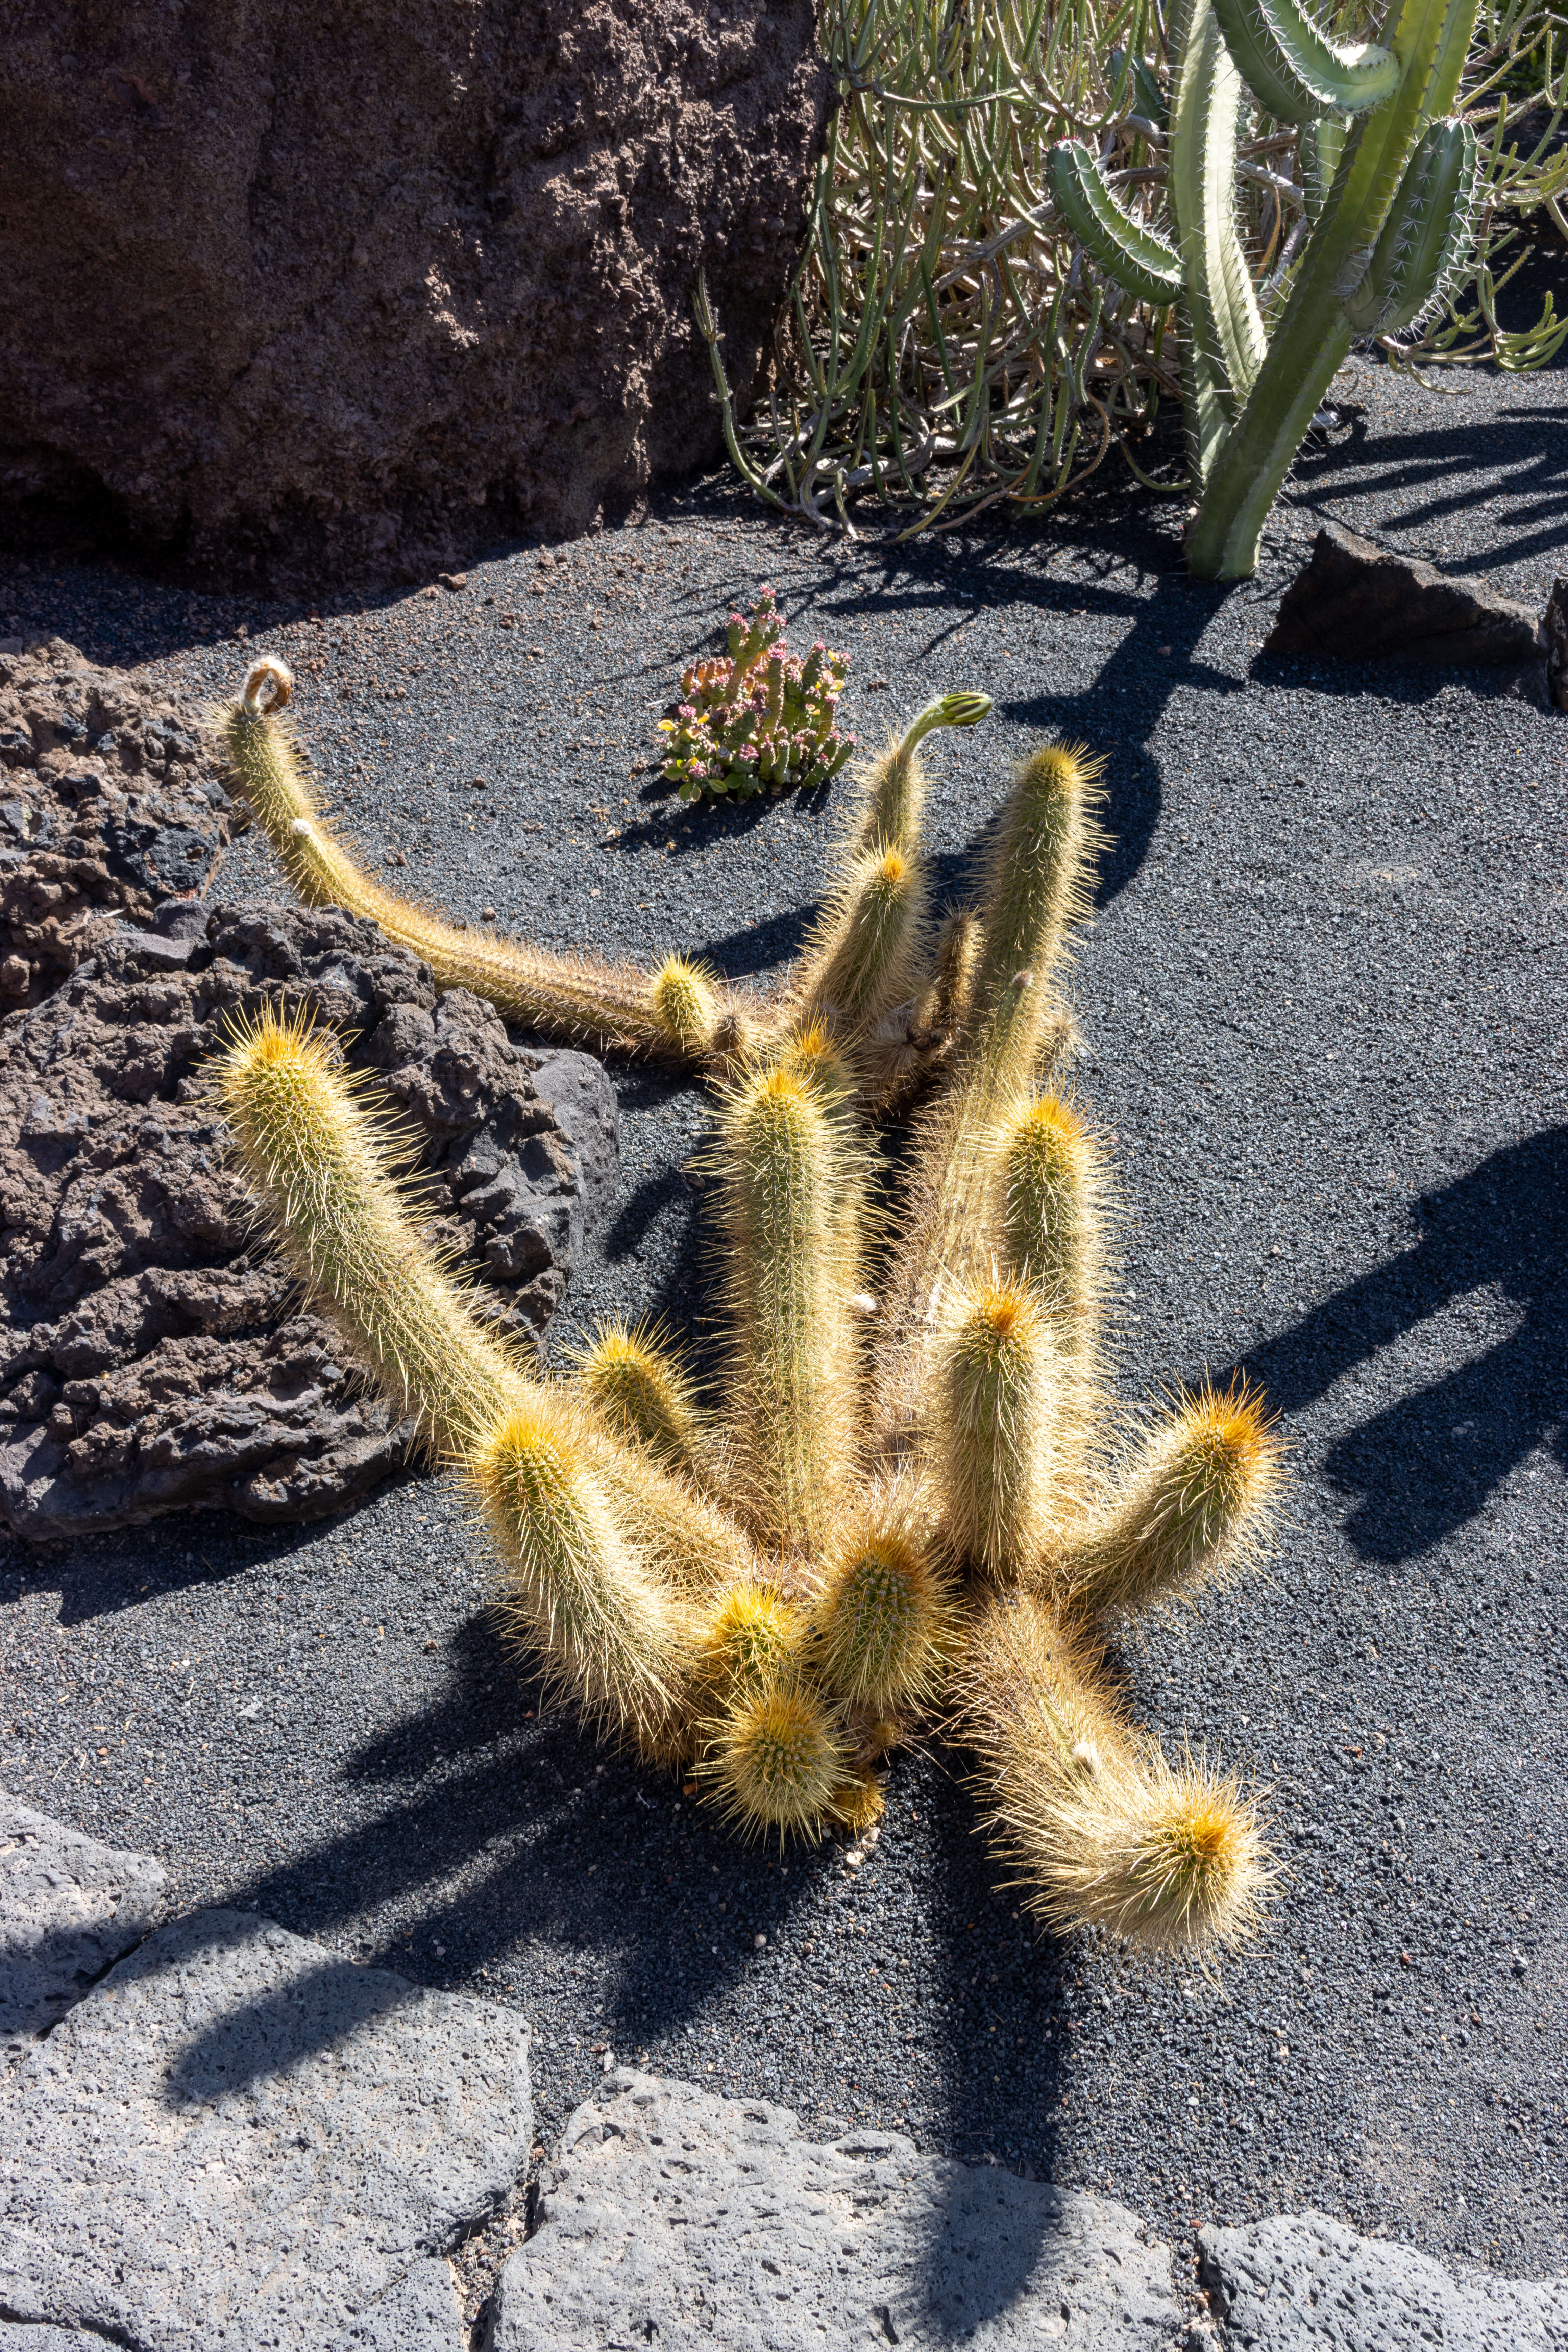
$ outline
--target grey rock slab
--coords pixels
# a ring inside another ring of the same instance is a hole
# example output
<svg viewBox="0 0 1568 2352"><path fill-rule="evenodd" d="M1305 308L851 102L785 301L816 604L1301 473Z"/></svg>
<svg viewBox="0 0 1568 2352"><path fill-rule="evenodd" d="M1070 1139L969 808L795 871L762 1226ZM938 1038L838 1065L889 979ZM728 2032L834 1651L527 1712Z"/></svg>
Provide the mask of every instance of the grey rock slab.
<svg viewBox="0 0 1568 2352"><path fill-rule="evenodd" d="M14 2318L86 2327L144 2352L271 2352L358 2344L379 2352L447 2352L441 2331L419 2336L421 2303L446 2317L426 2264L495 2209L526 2168L531 2143L527 2027L515 2013L479 2000L426 1991L389 1972L360 1967L254 1916L211 1910L158 1931L14 2068L0 2107L0 2309Z"/></svg>
<svg viewBox="0 0 1568 2352"><path fill-rule="evenodd" d="M0 2352L101 2352L102 2339L48 2326L23 2325L0 2321Z"/></svg>
<svg viewBox="0 0 1568 2352"><path fill-rule="evenodd" d="M377 2304L359 2315L331 2347L331 2352L468 2352L468 2338L452 2269L447 2261L432 2258L420 2261Z"/></svg>
<svg viewBox="0 0 1568 2352"><path fill-rule="evenodd" d="M818 2144L784 2107L723 2099L689 2085L619 2069L571 2116L552 2168L541 2182L540 2227L502 2270L494 2307L493 2352L601 2352L605 2345L658 2343L661 2352L797 2352L797 2347L897 2343L929 2352L961 2343L977 2352L1061 2345L1076 2352L1163 2352L1183 2324L1166 2247L1147 2242L1136 2216L1114 2203L921 2155L900 2135L860 2130Z"/></svg>
<svg viewBox="0 0 1568 2352"><path fill-rule="evenodd" d="M1562 2352L1568 2345L1568 2280L1517 2281L1482 2271L1454 2271L1408 2245L1369 2239L1316 2211L1279 2216L1237 2229L1207 2228L1199 2232L1200 2273L1228 2352Z"/></svg>
<svg viewBox="0 0 1568 2352"><path fill-rule="evenodd" d="M149 1933L166 1883L162 1866L151 1856L117 1850L0 1794L0 2052L13 2056L51 2028L109 1968Z"/></svg>

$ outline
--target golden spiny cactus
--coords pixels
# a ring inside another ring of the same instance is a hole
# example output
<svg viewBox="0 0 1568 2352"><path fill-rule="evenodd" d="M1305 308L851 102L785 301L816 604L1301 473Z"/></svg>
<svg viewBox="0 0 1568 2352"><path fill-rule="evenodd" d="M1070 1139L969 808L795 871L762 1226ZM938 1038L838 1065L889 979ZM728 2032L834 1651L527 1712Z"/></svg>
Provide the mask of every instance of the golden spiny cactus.
<svg viewBox="0 0 1568 2352"><path fill-rule="evenodd" d="M420 1416L437 1456L461 1466L485 1504L517 1628L587 1721L683 1769L742 1830L782 1837L868 1824L883 1805L877 1760L919 1729L941 1727L968 1742L994 1842L1047 1925L1091 1923L1151 1949L1228 1943L1255 1925L1271 1875L1252 1800L1199 1759L1173 1764L1129 1724L1103 1663L1106 1632L1128 1613L1170 1606L1233 1573L1258 1545L1278 1475L1279 1446L1258 1399L1242 1391L1178 1397L1120 1470L1100 1346L1109 1180L1102 1150L1058 1085L1068 1026L1060 975L1096 845L1096 765L1072 746L1047 745L1024 763L998 817L979 908L936 925L921 836L923 735L984 716L983 698L948 698L868 766L816 937L769 1002L744 999L684 956L643 977L479 940L367 885L321 831L260 664L225 724L247 792L300 886L371 914L434 964L439 983L481 989L522 1024L715 1067L712 1201L731 1339L714 1398L704 1400L679 1353L649 1331L612 1325L560 1380L542 1379L488 1334L459 1283L420 1253L380 1118L342 1075L330 1040L267 1018L232 1043L216 1082L239 1154L289 1261L368 1371ZM876 1138L866 1119L923 1091L901 1207L873 1213Z"/></svg>

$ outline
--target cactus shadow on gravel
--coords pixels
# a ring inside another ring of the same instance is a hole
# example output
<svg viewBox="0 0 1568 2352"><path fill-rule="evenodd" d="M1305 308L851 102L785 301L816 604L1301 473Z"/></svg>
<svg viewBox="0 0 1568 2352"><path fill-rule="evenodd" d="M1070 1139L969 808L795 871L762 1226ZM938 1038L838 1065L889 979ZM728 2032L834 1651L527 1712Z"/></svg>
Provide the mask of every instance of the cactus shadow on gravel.
<svg viewBox="0 0 1568 2352"><path fill-rule="evenodd" d="M1274 1404L1288 1415L1313 1402L1342 1377L1466 1294L1489 1289L1503 1294L1518 1316L1510 1336L1366 1420L1331 1447L1324 1465L1331 1481L1356 1499L1344 1529L1360 1556L1389 1565L1409 1559L1445 1539L1479 1514L1497 1487L1533 1448L1549 1444L1568 1468L1568 1128L1559 1126L1498 1150L1418 1204L1422 1231L1415 1244L1348 1286L1275 1339L1249 1351L1239 1369L1264 1383Z"/></svg>
<svg viewBox="0 0 1568 2352"><path fill-rule="evenodd" d="M655 2048L660 2072L693 2071L679 2044L685 2029L742 1988L761 1931L793 1977L788 2012L837 2042L842 2024L847 2095L867 2023L888 2024L878 1986L907 1949L907 1866L857 1924L841 1906L851 1886L836 1841L786 1851L739 1843L641 1765L597 1748L520 1667L492 1613L481 1610L458 1625L448 1650L447 1686L430 1704L365 1739L344 1771L377 1808L307 1853L239 1879L221 1902L331 1942L373 1906L395 1907L399 1926L354 1948L354 1961L426 1980L432 1940L453 1957L433 1972L472 1986L494 1962L510 1969L520 1949L572 1954L604 1983L604 2042L621 2053ZM1076 1951L1015 1920L973 1833L960 1759L938 1752L906 1767L927 1831L921 1938L954 1981L952 2009L922 2055L937 2063L953 2153L973 2163L1002 2159L974 2134L1015 2116L1037 2178L1052 2177L1053 2122L1066 2032L1060 2005ZM233 2013L178 2053L182 2084L221 2076L227 2087L264 2065L271 2021L264 2005ZM799 2066L766 2022L742 2068L742 2094L798 2105L821 2061ZM343 2020L398 2003L400 1990L370 1978L348 2006L325 1999L290 2009L290 2053L331 2042ZM802 2000L802 1979L849 1966L857 1978L860 2021ZM988 2308L1003 2309L1026 2276L1035 2250L1017 2247L1018 2273L985 2282ZM550 2034L551 1993L522 1976L515 1991L527 2016ZM323 1950L320 1983L335 1985L351 1962ZM896 1806L885 1835L892 1845L909 1832ZM981 2075L1013 2075L1003 2100Z"/></svg>
<svg viewBox="0 0 1568 2352"><path fill-rule="evenodd" d="M1459 414L1448 430L1427 424L1418 432L1390 432L1384 423L1358 405L1342 409L1350 427L1301 452L1291 482L1291 503L1326 519L1342 504L1355 509L1395 490L1408 501L1398 514L1383 520L1375 536L1451 573L1496 574L1500 551L1512 566L1539 554L1560 555L1568 526L1568 444L1560 401L1476 422L1466 418L1461 393L1453 396ZM1488 528L1470 547L1447 549L1441 536L1446 527L1477 509L1488 509ZM1328 679L1331 665L1314 674L1320 686Z"/></svg>

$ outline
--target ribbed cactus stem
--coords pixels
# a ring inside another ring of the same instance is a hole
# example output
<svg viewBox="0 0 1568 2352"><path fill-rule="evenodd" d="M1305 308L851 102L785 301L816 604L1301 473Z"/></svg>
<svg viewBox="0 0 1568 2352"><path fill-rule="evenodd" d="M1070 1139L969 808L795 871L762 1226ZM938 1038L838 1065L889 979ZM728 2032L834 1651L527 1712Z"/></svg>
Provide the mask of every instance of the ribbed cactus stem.
<svg viewBox="0 0 1568 2352"><path fill-rule="evenodd" d="M895 1426L910 1415L938 1297L944 1287L975 1282L993 1261L1002 1239L993 1214L998 1126L1021 1092L1033 1085L1041 1059L1062 1042L1068 1029L1054 980L1070 926L1087 911L1089 862L1101 837L1091 813L1101 768L1078 747L1053 743L1033 755L1018 771L988 851L985 930L967 974L967 1013L950 1086L923 1122L914 1180L914 1229L890 1305L889 1346L905 1360L884 1381L889 1419Z"/></svg>
<svg viewBox="0 0 1568 2352"><path fill-rule="evenodd" d="M1058 209L1083 247L1112 278L1137 299L1152 304L1167 304L1180 297L1183 283L1180 258L1165 239L1127 210L1106 183L1097 157L1079 141L1066 141L1050 150L1052 187Z"/></svg>
<svg viewBox="0 0 1568 2352"><path fill-rule="evenodd" d="M851 1520L821 1572L821 1589L812 1612L813 1664L827 1687L848 1706L878 1718L895 1718L903 1709L921 1709L937 1699L951 1656L958 1622L952 1580L938 1555L922 1511L909 1494L897 1490L878 1495Z"/></svg>
<svg viewBox="0 0 1568 2352"><path fill-rule="evenodd" d="M849 1780L846 1745L836 1716L819 1696L804 1684L788 1680L756 1689L742 1688L725 1713L708 1727L708 1743L700 1769L716 1802L743 1831L766 1837L818 1837L836 1814L835 1800Z"/></svg>
<svg viewBox="0 0 1568 2352"><path fill-rule="evenodd" d="M1032 1291L1017 1280L1002 1280L949 1299L939 1340L930 1443L946 1531L956 1555L993 1580L1012 1583L1034 1570L1048 1539L1050 1492L1057 1469L1060 1373L1049 1324Z"/></svg>
<svg viewBox="0 0 1568 2352"><path fill-rule="evenodd" d="M235 1039L215 1067L215 1090L246 1173L294 1273L403 1412L413 1413L437 1453L458 1460L500 1420L532 1399L536 1386L506 1350L474 1322L465 1288L428 1258L405 1213L387 1130L365 1113L363 1089L340 1067L334 1042L304 1023L268 1012Z"/></svg>
<svg viewBox="0 0 1568 2352"><path fill-rule="evenodd" d="M657 982L634 971L459 929L381 887L365 875L333 837L313 802L284 709L292 684L286 666L270 657L252 669L239 699L222 714L221 731L238 788L296 891L308 906L336 905L376 923L387 938L428 962L439 991L463 987L493 1003L506 1019L521 1026L605 1051L643 1053L679 1061L701 1059L718 1048L720 1030L742 1015L727 992L686 964L673 981L668 964Z"/></svg>
<svg viewBox="0 0 1568 2352"><path fill-rule="evenodd" d="M606 1427L642 1446L667 1468L689 1473L697 1469L704 1450L704 1430L692 1383L678 1353L647 1329L616 1321L602 1329L578 1360L577 1374L579 1388Z"/></svg>
<svg viewBox="0 0 1568 2352"><path fill-rule="evenodd" d="M1356 332L1344 303L1363 279L1367 259L1389 216L1414 152L1434 120L1447 114L1457 96L1476 20L1477 0L1398 0L1384 37L1401 69L1394 94L1357 120L1345 143L1332 189L1320 214L1244 409L1214 453L1201 509L1188 542L1189 566L1199 578L1246 577L1255 571L1262 527L1287 471Z"/></svg>
<svg viewBox="0 0 1568 2352"><path fill-rule="evenodd" d="M1282 1448L1259 1397L1240 1384L1223 1393L1206 1387L1181 1402L1151 1433L1116 1497L1071 1540L1058 1563L1054 1581L1065 1606L1082 1617L1109 1617L1191 1600L1238 1571L1257 1547L1279 1481Z"/></svg>
<svg viewBox="0 0 1568 2352"><path fill-rule="evenodd" d="M888 1012L913 998L923 979L929 961L929 866L921 845L921 827L929 785L918 747L933 730L978 725L993 707L985 696L963 692L937 698L860 773L858 803L837 875L794 979L794 994L806 1014L826 1011L847 1032L869 1032Z"/></svg>
<svg viewBox="0 0 1568 2352"><path fill-rule="evenodd" d="M804 1621L775 1586L744 1581L730 1588L717 1601L702 1626L700 1656L703 1682L719 1704L730 1706L740 1694L758 1694L791 1677L803 1642Z"/></svg>
<svg viewBox="0 0 1568 2352"><path fill-rule="evenodd" d="M779 1068L801 1082L829 1112L841 1118L852 1112L857 1097L857 1084L832 1026L821 1018L805 1019L783 1040L777 1056Z"/></svg>
<svg viewBox="0 0 1568 2352"><path fill-rule="evenodd" d="M1004 1124L997 1160L1005 1259L1012 1271L1034 1288L1051 1315L1059 1348L1068 1357L1091 1357L1099 1334L1104 1270L1105 1173L1100 1147L1070 1105L1055 1095L1028 1100Z"/></svg>
<svg viewBox="0 0 1568 2352"><path fill-rule="evenodd" d="M1134 1738L1089 1653L1038 1598L1021 1592L995 1600L973 1628L964 1658L964 1727L979 1759L978 1780L994 1843L1015 1868L1026 1906L1058 1934L1091 1925L1145 1950L1199 1950L1238 1944L1259 1926L1272 1871L1254 1808L1236 1781L1190 1760L1173 1769L1152 1743Z"/></svg>
<svg viewBox="0 0 1568 2352"><path fill-rule="evenodd" d="M1226 43L1245 81L1261 105L1279 121L1303 126L1327 114L1360 114L1391 97L1400 83L1400 62L1391 50L1372 44L1341 45L1328 38L1298 0L1213 0Z"/></svg>
<svg viewBox="0 0 1568 2352"><path fill-rule="evenodd" d="M669 956L655 975L649 988L650 1010L667 1043L684 1055L701 1058L713 1051L715 1034L725 1008L712 975L700 965L678 954Z"/></svg>
<svg viewBox="0 0 1568 2352"><path fill-rule="evenodd" d="M984 894L985 933L973 978L965 1075L971 1089L984 1088L999 1110L1001 1094L1031 1079L1051 1027L1056 1004L1051 984L1070 926L1089 911L1088 877L1092 855L1102 838L1091 813L1104 763L1088 757L1082 746L1060 743L1045 746L1022 764L987 854Z"/></svg>
<svg viewBox="0 0 1568 2352"><path fill-rule="evenodd" d="M919 756L919 747L931 733L944 729L967 729L982 722L994 708L990 698L979 693L959 692L936 698L923 709L914 721L860 772L858 778L860 799L849 842L852 852L883 845L910 849L917 846L930 782Z"/></svg>
<svg viewBox="0 0 1568 2352"><path fill-rule="evenodd" d="M830 900L812 950L807 1007L830 1013L847 1031L875 1024L888 1009L910 998L924 968L929 885L927 863L918 852L879 844L851 856L841 886Z"/></svg>
<svg viewBox="0 0 1568 2352"><path fill-rule="evenodd" d="M468 1290L426 1252L405 1209L388 1127L367 1114L355 1084L338 1067L333 1044L301 1023L268 1013L235 1039L215 1065L213 1087L268 1223L313 1304L335 1324L349 1352L402 1412L412 1414L434 1452L468 1468L501 1424L522 1412L561 1421L579 1457L591 1464L595 1493L621 1528L635 1529L637 1556L673 1590L698 1592L750 1572L749 1547L726 1517L653 1460L618 1443L538 1381L474 1318Z"/></svg>
<svg viewBox="0 0 1568 2352"><path fill-rule="evenodd" d="M809 1553L826 1540L849 1465L845 1440L855 1421L855 1338L849 1300L858 1289L857 1221L846 1207L858 1198L864 1180L839 1120L812 1084L777 1063L746 1074L722 1101L715 1154L736 1345L729 1417L738 1459L746 1465L750 1514L760 1534L787 1550Z"/></svg>
<svg viewBox="0 0 1568 2352"><path fill-rule="evenodd" d="M506 1415L474 1453L468 1466L489 1517L502 1567L506 1608L558 1687L590 1722L631 1738L642 1751L656 1758L679 1753L689 1742L688 1702L698 1659L696 1627L678 1599L647 1572L594 1473L592 1438L586 1442L560 1397L542 1395Z"/></svg>

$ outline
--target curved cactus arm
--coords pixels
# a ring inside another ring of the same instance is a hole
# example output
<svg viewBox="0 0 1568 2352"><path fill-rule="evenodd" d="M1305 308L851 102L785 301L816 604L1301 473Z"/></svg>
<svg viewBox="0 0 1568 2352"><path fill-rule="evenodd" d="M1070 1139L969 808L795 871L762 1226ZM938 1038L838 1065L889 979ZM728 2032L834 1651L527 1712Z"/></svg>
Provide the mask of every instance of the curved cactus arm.
<svg viewBox="0 0 1568 2352"><path fill-rule="evenodd" d="M1172 40L1180 62L1173 107L1170 185L1184 281L1184 388L1189 460L1195 483L1205 483L1239 408L1249 394L1266 353L1264 333L1249 268L1237 229L1235 190L1237 130L1244 89L1208 0L1185 0Z"/></svg>
<svg viewBox="0 0 1568 2352"><path fill-rule="evenodd" d="M1112 280L1138 300L1162 305L1176 299L1183 290L1179 257L1163 237L1131 217L1107 185L1099 162L1082 143L1072 140L1055 146L1049 159L1056 205L1084 248Z"/></svg>
<svg viewBox="0 0 1568 2352"><path fill-rule="evenodd" d="M1188 541L1189 569L1199 578L1241 578L1255 572L1262 526L1314 415L1355 336L1344 305L1366 275L1367 263L1396 197L1413 149L1436 115L1447 115L1455 101L1477 16L1477 0L1400 0L1389 43L1402 67L1401 84L1392 99L1358 120L1350 133L1327 207L1311 236L1291 293L1245 410L1223 441L1205 480L1202 510Z"/></svg>
<svg viewBox="0 0 1568 2352"><path fill-rule="evenodd" d="M1415 151L1363 280L1345 304L1347 318L1358 333L1396 333L1413 326L1440 298L1474 236L1479 161L1477 135L1468 124L1452 118L1430 126Z"/></svg>
<svg viewBox="0 0 1568 2352"><path fill-rule="evenodd" d="M1282 121L1303 127L1326 113L1359 114L1390 98L1398 85L1401 68L1394 52L1372 43L1345 47L1331 42L1296 0L1212 0L1228 51L1247 84L1262 107Z"/></svg>

